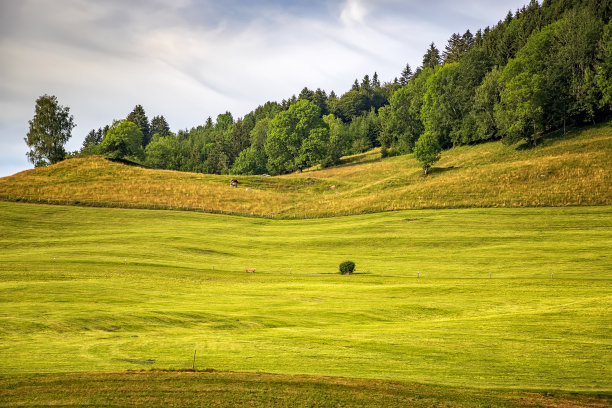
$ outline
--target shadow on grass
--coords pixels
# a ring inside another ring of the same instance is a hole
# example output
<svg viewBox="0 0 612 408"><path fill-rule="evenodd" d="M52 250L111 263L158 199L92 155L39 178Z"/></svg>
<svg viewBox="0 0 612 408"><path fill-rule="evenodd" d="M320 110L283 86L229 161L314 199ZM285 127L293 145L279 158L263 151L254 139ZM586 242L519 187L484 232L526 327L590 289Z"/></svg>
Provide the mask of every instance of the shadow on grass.
<svg viewBox="0 0 612 408"><path fill-rule="evenodd" d="M105 159L109 161L126 165L136 167L151 169L152 168L143 164L132 161L128 159L122 158L114 158L106 157Z"/></svg>
<svg viewBox="0 0 612 408"><path fill-rule="evenodd" d="M362 157L357 156L355 157L350 157L341 159L340 162L337 167L341 166L352 165L369 163L378 162L382 160L382 158L378 155L371 155L372 157L365 159Z"/></svg>
<svg viewBox="0 0 612 408"><path fill-rule="evenodd" d="M449 166L447 167L431 167L429 170L427 175L422 175L425 176L437 174L441 174L454 170L462 168L459 166Z"/></svg>
<svg viewBox="0 0 612 408"><path fill-rule="evenodd" d="M581 133L579 132L585 128L583 127L567 126L564 134L563 129L561 129L538 135L537 141L537 145L534 147L532 141L523 140L519 142L516 147L516 151L523 151L552 146L557 143L574 138ZM606 122L588 127L592 129L605 127L610 124Z"/></svg>

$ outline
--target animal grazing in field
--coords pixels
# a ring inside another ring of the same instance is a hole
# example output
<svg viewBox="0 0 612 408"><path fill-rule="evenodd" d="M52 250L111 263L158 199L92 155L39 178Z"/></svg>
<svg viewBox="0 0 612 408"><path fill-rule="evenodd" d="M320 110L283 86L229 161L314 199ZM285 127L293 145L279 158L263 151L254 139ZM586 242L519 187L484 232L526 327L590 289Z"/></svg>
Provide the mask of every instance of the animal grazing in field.
<svg viewBox="0 0 612 408"><path fill-rule="evenodd" d="M255 272L256 270L256 268L245 268L245 272Z"/></svg>
<svg viewBox="0 0 612 408"><path fill-rule="evenodd" d="M235 188L237 187L239 182L238 181L237 179L231 179L230 182L230 186Z"/></svg>

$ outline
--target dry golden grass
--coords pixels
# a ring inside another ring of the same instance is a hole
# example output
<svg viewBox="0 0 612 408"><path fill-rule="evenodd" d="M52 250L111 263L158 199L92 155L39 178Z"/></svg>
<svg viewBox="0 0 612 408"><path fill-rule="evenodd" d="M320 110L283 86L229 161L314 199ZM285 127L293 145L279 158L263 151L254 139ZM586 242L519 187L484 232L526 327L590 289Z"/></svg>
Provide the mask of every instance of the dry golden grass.
<svg viewBox="0 0 612 408"><path fill-rule="evenodd" d="M147 208L167 208L277 217L315 217L405 209L439 208L612 205L612 193L609 161L612 156L612 122L587 129L570 131L565 137L559 133L548 135L536 149L525 149L496 142L473 146L465 146L445 151L429 177L423 177L417 161L410 155L381 159L377 150L343 159L345 164L333 168L307 171L278 177L239 176L240 188L231 188L228 181L233 177L147 169L113 162L96 156L71 159L52 166L26 171L0 179L0 198L12 201L38 201L87 205Z"/></svg>

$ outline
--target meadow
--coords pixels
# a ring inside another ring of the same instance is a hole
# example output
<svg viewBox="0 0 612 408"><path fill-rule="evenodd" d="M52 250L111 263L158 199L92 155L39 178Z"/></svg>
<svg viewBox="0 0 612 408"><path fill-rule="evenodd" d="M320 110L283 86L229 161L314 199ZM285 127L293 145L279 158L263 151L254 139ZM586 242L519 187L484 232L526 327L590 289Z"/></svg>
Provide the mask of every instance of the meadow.
<svg viewBox="0 0 612 408"><path fill-rule="evenodd" d="M592 407L611 406L612 393L612 216L609 159L612 154L612 123L545 136L537 148L528 150L495 142L447 150L426 179L412 155L382 158L378 150L344 158L341 166L275 177L239 176L239 188L228 187L230 177L148 169L93 156L77 158L0 179L0 406L223 406L300 407L315 406ZM358 270L351 276L338 275L339 263L354 260Z"/></svg>
<svg viewBox="0 0 612 408"><path fill-rule="evenodd" d="M0 202L0 386L1 398L23 395L9 391L30 386L33 374L57 375L48 381L62 381L62 373L152 369L192 369L203 370L360 378L466 389L484 389L594 393L607 400L612 390L612 315L611 207L509 208L399 211L322 219L282 220L175 211L55 206ZM343 277L337 273L338 264L347 258L356 262L358 274ZM255 273L244 273L245 266L258 268Z"/></svg>
<svg viewBox="0 0 612 408"><path fill-rule="evenodd" d="M149 169L110 161L98 156L74 158L48 167L26 171L0 179L0 199L11 201L24 201L111 207L194 210L208 212L292 219L371 213L402 209L602 205L612 205L612 181L609 170L609 162L612 155L612 123L571 130L566 135L556 132L544 136L537 148L506 146L499 141L447 150L426 179L412 154L381 159L379 149L343 159L343 165L326 169L313 169L280 177L238 176L239 188L229 188L230 176L201 174Z"/></svg>

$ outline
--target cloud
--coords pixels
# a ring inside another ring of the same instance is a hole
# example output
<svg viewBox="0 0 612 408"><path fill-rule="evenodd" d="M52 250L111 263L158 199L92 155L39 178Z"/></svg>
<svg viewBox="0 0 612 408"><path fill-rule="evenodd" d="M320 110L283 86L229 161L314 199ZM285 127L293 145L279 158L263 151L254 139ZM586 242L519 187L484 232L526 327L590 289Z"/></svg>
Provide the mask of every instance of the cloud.
<svg viewBox="0 0 612 408"><path fill-rule="evenodd" d="M225 1L159 0L107 1L79 0L23 0L0 3L0 113L0 177L15 170L5 165L17 154L26 169L24 137L27 131L27 121L32 118L35 100L44 93L56 95L61 105L69 106L77 124L67 148L77 150L88 131L126 116L136 104L142 104L150 118L163 113L174 131L205 123L206 117L230 110L237 118L269 100L281 100L299 92L305 86L344 93L355 79L377 71L382 81L391 80L400 73L407 61L416 68L430 41L434 41L441 48L452 32L494 23L507 12L484 0L457 3L449 0L427 3L418 1L376 0L301 1L295 0ZM482 11L495 9L494 18Z"/></svg>
<svg viewBox="0 0 612 408"><path fill-rule="evenodd" d="M340 19L345 25L360 24L364 24L364 23L369 11L364 2L360 0L347 0L342 8L340 15Z"/></svg>

